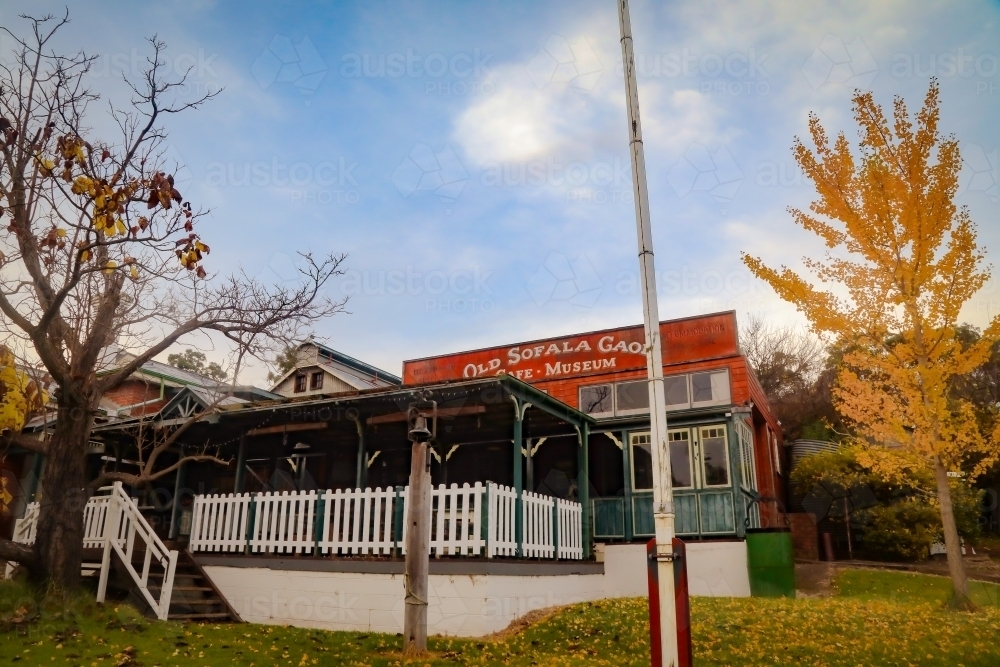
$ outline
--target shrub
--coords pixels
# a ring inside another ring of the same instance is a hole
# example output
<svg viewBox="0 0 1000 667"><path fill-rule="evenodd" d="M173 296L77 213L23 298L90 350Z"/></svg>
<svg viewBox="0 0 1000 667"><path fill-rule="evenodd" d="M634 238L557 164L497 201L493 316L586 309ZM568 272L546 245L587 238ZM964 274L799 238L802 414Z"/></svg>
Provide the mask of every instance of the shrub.
<svg viewBox="0 0 1000 667"><path fill-rule="evenodd" d="M835 451L819 453L803 458L792 472L791 481L796 492L816 496L819 507L828 504L831 515L842 516L840 509L843 497L847 497L851 510L852 529L862 549L872 558L885 559L917 560L928 556L930 544L942 540L943 531L933 476L929 470L904 470L898 480L886 481L858 461L858 447L843 447ZM979 514L981 492L961 479L952 479L950 485L955 517L959 533L966 538L975 538L980 534Z"/></svg>
<svg viewBox="0 0 1000 667"><path fill-rule="evenodd" d="M884 505L880 505L860 511L857 518L863 527L863 543L866 551L872 555L888 560L919 560L928 556L931 544L938 539L940 532L940 517L937 509L924 501L912 497L904 500Z"/></svg>

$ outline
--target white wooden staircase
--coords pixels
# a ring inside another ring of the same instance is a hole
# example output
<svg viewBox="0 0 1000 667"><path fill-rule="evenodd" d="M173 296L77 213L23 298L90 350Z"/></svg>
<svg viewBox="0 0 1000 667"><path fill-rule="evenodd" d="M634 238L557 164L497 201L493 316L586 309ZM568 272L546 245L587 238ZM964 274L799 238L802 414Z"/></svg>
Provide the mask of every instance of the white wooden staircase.
<svg viewBox="0 0 1000 667"><path fill-rule="evenodd" d="M102 489L88 501L84 511L84 531L83 546L85 553L97 550L101 555L101 562L85 562L82 566L82 575L98 576L97 601L104 602L112 566L112 556L116 557L116 565L126 573L133 585L133 589L150 608L157 618L164 620L169 617L179 552L167 548L140 512L134 500L125 493L120 482ZM30 503L24 517L16 522L13 540L29 546L35 542L39 512L38 503ZM15 564L9 563L5 574L9 576Z"/></svg>

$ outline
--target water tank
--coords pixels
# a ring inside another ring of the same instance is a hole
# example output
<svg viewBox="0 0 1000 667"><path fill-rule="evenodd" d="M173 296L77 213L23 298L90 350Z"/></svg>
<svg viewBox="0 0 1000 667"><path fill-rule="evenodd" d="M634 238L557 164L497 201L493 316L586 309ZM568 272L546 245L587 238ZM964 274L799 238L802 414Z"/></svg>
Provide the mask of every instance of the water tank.
<svg viewBox="0 0 1000 667"><path fill-rule="evenodd" d="M829 441L802 439L791 442L791 467L794 469L800 460L805 457L816 453L836 451L839 447L839 443Z"/></svg>

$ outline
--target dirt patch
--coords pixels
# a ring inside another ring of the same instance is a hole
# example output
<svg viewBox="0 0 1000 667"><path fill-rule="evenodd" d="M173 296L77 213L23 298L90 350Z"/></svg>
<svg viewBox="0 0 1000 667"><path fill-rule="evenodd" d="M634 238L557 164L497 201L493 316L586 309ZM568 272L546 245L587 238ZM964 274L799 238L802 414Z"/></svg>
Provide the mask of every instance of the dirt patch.
<svg viewBox="0 0 1000 667"><path fill-rule="evenodd" d="M561 607L550 607L531 611L513 621L504 629L483 637L484 641L497 641L501 642L521 633L533 625L546 621L563 608Z"/></svg>
<svg viewBox="0 0 1000 667"><path fill-rule="evenodd" d="M811 562L807 563L796 563L795 567L796 587L796 596L805 598L828 597L833 596L832 585L834 570L831 563L825 562Z"/></svg>

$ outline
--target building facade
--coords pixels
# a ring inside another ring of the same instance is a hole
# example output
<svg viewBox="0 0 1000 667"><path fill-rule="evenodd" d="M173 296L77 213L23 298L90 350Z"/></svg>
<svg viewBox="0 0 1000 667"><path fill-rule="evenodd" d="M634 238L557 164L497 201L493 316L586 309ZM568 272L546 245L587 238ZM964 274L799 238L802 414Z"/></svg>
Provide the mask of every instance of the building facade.
<svg viewBox="0 0 1000 667"><path fill-rule="evenodd" d="M734 311L660 322L668 413L670 458L673 477L677 533L686 538L742 538L746 528L773 524L785 484L782 462L781 431L760 385L740 351ZM642 325L534 341L404 362L404 386L507 374L596 419L589 438L589 487L595 541L647 539L653 535L651 463L648 392ZM567 453L544 438L527 438L524 450L525 490L543 492L556 491L552 472Z"/></svg>

